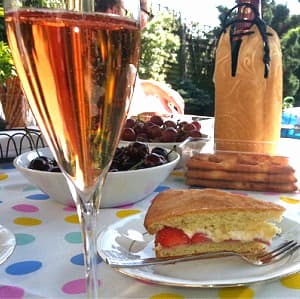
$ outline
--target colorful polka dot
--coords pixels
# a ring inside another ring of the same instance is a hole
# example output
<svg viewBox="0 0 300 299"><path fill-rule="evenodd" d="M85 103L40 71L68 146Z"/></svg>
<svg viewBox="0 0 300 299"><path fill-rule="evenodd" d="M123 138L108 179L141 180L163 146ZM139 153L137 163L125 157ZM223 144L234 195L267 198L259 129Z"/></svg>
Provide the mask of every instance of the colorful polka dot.
<svg viewBox="0 0 300 299"><path fill-rule="evenodd" d="M63 210L69 212L67 211L72 212L76 211L76 207L74 206L67 206L63 208Z"/></svg>
<svg viewBox="0 0 300 299"><path fill-rule="evenodd" d="M173 170L171 173L172 176L180 178L184 178L184 173L183 169L176 169L178 170Z"/></svg>
<svg viewBox="0 0 300 299"><path fill-rule="evenodd" d="M38 190L38 188L36 186L32 185L26 185L23 189L24 192L36 190Z"/></svg>
<svg viewBox="0 0 300 299"><path fill-rule="evenodd" d="M79 254L77 255L72 257L70 261L71 261L72 264L83 266L84 264L84 256L83 254Z"/></svg>
<svg viewBox="0 0 300 299"><path fill-rule="evenodd" d="M300 289L300 273L297 273L280 279L281 284L286 287L292 289Z"/></svg>
<svg viewBox="0 0 300 299"><path fill-rule="evenodd" d="M43 194L35 194L27 196L26 197L27 199L34 200L45 200L49 199L49 196L47 194L41 193Z"/></svg>
<svg viewBox="0 0 300 299"><path fill-rule="evenodd" d="M39 225L43 222L39 219L35 218L19 217L21 218L15 218L14 223L19 225L28 226L34 226Z"/></svg>
<svg viewBox="0 0 300 299"><path fill-rule="evenodd" d="M71 215L64 218L65 221L69 223L75 224L79 224L80 223L79 218L77 214L73 214L75 215Z"/></svg>
<svg viewBox="0 0 300 299"><path fill-rule="evenodd" d="M31 243L35 241L35 237L33 235L27 234L17 233L19 234L15 234L16 240L16 245L26 245Z"/></svg>
<svg viewBox="0 0 300 299"><path fill-rule="evenodd" d="M72 264L77 265L84 266L85 262L84 261L84 256L83 254L79 254L74 256L70 260ZM97 256L97 264L101 263L102 261L101 257L99 256Z"/></svg>
<svg viewBox="0 0 300 299"><path fill-rule="evenodd" d="M280 196L280 200L286 203L291 204L300 204L300 200L298 199L293 198L285 196Z"/></svg>
<svg viewBox="0 0 300 299"><path fill-rule="evenodd" d="M127 208L128 209L134 206L134 203L130 203L132 204L127 204L114 207L115 208L124 208L122 209Z"/></svg>
<svg viewBox="0 0 300 299"><path fill-rule="evenodd" d="M117 211L116 216L119 218L125 218L132 215L137 214L141 212L140 210L119 210L121 211Z"/></svg>
<svg viewBox="0 0 300 299"><path fill-rule="evenodd" d="M254 292L251 288L247 287L235 287L231 288L226 288L220 289L219 294L219 298L222 299L233 299L231 298L240 299L250 299L254 298Z"/></svg>
<svg viewBox="0 0 300 299"><path fill-rule="evenodd" d="M21 299L23 298L25 291L21 288L10 286L1 286L0 289L0 298L6 298Z"/></svg>
<svg viewBox="0 0 300 299"><path fill-rule="evenodd" d="M184 299L184 297L180 295L173 293L159 293L161 294L157 294L150 297L149 299Z"/></svg>
<svg viewBox="0 0 300 299"><path fill-rule="evenodd" d="M6 273L12 275L23 275L28 274L34 272L38 270L42 267L42 263L38 261L25 261L21 262L15 263L6 268Z"/></svg>
<svg viewBox="0 0 300 299"><path fill-rule="evenodd" d="M15 169L14 165L12 164L2 164L0 168L0 169L7 170Z"/></svg>
<svg viewBox="0 0 300 299"><path fill-rule="evenodd" d="M65 235L65 239L68 243L77 244L82 243L82 236L81 232L72 232L70 233L69 233Z"/></svg>
<svg viewBox="0 0 300 299"><path fill-rule="evenodd" d="M86 280L84 279L76 279L78 280L74 280L70 281L63 285L62 290L65 293L70 295L81 294L85 293L86 291ZM100 279L98 282L99 288L101 284L101 283Z"/></svg>
<svg viewBox="0 0 300 299"><path fill-rule="evenodd" d="M8 178L8 175L6 174L0 174L0 180L4 180Z"/></svg>
<svg viewBox="0 0 300 299"><path fill-rule="evenodd" d="M160 192L170 189L170 187L166 186L159 186L153 191L156 192Z"/></svg>
<svg viewBox="0 0 300 299"><path fill-rule="evenodd" d="M185 177L181 176L176 176L172 179L177 182L181 182L182 183L183 182L184 184L185 180Z"/></svg>
<svg viewBox="0 0 300 299"><path fill-rule="evenodd" d="M39 208L35 206L26 204L18 204L20 205L16 205L11 208L13 209L20 212L30 213L39 211Z"/></svg>

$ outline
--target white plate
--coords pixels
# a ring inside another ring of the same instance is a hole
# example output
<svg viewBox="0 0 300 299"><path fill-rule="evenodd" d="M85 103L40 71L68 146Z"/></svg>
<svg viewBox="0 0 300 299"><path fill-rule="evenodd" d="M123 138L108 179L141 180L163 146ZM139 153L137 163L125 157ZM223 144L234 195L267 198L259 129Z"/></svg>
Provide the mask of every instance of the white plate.
<svg viewBox="0 0 300 299"><path fill-rule="evenodd" d="M16 240L14 234L10 231L1 225L0 226L0 264L7 260L7 259L13 252L15 248L16 244Z"/></svg>
<svg viewBox="0 0 300 299"><path fill-rule="evenodd" d="M163 285L186 287L200 287L205 288L238 286L261 282L280 278L300 271L300 249L294 255L279 262L274 264L260 267L248 264L237 257L228 257L180 263L171 265L165 265L147 266L139 268L128 268L116 269L120 272L131 277ZM153 246L153 238L145 234L145 229L143 223L145 214L141 213L116 222L108 227L99 237L97 243L98 252L105 261L105 251L108 250L125 259L127 254L134 255L142 258L154 256ZM274 239L272 246L276 246L285 239L293 239L297 238L300 242L300 224L285 217L281 223L282 233L280 237Z"/></svg>

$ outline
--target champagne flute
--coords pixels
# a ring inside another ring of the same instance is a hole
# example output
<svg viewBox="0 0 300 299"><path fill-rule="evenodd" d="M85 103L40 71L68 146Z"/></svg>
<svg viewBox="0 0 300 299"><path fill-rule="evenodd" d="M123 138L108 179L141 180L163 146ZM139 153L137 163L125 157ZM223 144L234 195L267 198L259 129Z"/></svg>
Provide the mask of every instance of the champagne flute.
<svg viewBox="0 0 300 299"><path fill-rule="evenodd" d="M120 131L127 116L136 76L139 57L140 41L140 0L17 0L5 0L4 4L7 35L17 71L34 116L52 152L68 182L77 210L81 225L84 248L87 298L98 298L96 237L98 232L96 219L100 208L101 190L120 137Z"/></svg>

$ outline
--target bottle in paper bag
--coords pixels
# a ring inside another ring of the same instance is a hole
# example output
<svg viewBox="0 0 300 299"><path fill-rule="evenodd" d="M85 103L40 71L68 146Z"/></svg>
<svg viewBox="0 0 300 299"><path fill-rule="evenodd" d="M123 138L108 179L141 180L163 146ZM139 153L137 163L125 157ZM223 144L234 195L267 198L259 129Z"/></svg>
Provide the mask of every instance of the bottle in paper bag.
<svg viewBox="0 0 300 299"><path fill-rule="evenodd" d="M282 105L282 58L280 41L275 31L264 23L259 15L259 1L247 1L250 2L242 1L230 10L224 22L222 32L217 44L214 79L215 85L215 131L216 149L250 152L275 153L280 136ZM229 20L229 16L235 8L239 8L238 17Z"/></svg>

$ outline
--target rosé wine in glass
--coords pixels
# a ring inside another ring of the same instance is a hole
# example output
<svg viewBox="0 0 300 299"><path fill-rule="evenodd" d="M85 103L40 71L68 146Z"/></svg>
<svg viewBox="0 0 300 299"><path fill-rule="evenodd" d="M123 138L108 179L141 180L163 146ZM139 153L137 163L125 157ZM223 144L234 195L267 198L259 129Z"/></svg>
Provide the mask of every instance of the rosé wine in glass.
<svg viewBox="0 0 300 299"><path fill-rule="evenodd" d="M9 43L20 80L36 120L54 156L67 179L76 204L82 230L85 257L87 286L87 297L98 298L96 235L97 237L97 215L100 209L101 189L116 149L122 128L127 116L136 76L139 57L140 39L139 10L139 0L121 1L107 1L75 0L71 2L67 0L59 1L21 1L4 1L6 27Z"/></svg>

